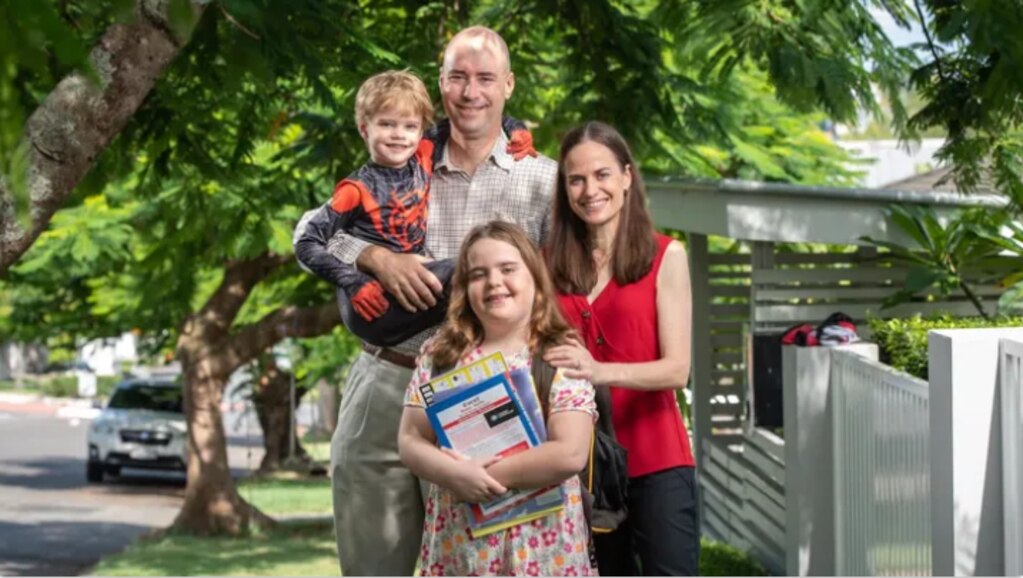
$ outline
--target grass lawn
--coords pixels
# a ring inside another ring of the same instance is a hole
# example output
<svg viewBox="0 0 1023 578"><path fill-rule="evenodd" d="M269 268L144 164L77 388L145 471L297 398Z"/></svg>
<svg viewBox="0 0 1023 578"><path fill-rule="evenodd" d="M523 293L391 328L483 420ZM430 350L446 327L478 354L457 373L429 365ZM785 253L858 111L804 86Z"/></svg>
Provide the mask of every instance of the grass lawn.
<svg viewBox="0 0 1023 578"><path fill-rule="evenodd" d="M276 530L235 538L222 537L200 538L179 534L172 534L142 539L123 552L103 559L90 573L94 575L123 576L239 576L339 576L332 521L302 522L282 522ZM330 484L328 478L299 478L282 473L272 477L250 478L239 482L239 491L243 497L271 516L329 514L331 510ZM752 576L765 575L763 568L743 553L730 546L704 540L702 546L700 574L706 576Z"/></svg>
<svg viewBox="0 0 1023 578"><path fill-rule="evenodd" d="M312 459L318 462L325 463L329 463L330 459L330 440L321 441L303 441L303 447Z"/></svg>
<svg viewBox="0 0 1023 578"><path fill-rule="evenodd" d="M239 481L238 491L244 499L272 517L278 517L284 515L325 515L332 514L332 501L330 481L327 477L313 478L290 478L283 473L273 477L248 478Z"/></svg>
<svg viewBox="0 0 1023 578"><path fill-rule="evenodd" d="M339 576L332 522L300 523L283 524L272 532L240 538L202 538L180 535L171 535L141 540L119 554L106 558L90 571L92 575L115 576L240 576Z"/></svg>

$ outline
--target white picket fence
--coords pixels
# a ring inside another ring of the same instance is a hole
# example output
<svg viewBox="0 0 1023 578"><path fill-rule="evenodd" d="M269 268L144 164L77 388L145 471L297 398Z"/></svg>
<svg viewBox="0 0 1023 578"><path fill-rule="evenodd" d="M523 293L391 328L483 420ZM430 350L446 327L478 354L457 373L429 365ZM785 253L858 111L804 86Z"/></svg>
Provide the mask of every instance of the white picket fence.
<svg viewBox="0 0 1023 578"><path fill-rule="evenodd" d="M1010 339L1002 339L1000 343L1000 390L1002 411L1003 487L1005 511L1004 527L1005 539L1005 567L1007 576L1023 576L1023 342Z"/></svg>
<svg viewBox="0 0 1023 578"><path fill-rule="evenodd" d="M931 575L930 465L928 387L925 381L854 353L835 351L832 356L831 385L833 395L835 512L835 560L837 575Z"/></svg>
<svg viewBox="0 0 1023 578"><path fill-rule="evenodd" d="M702 439L699 446L705 460L701 478L705 533L749 551L773 574L795 575L1023 575L1023 328L933 331L929 337L930 384L877 362L876 346L858 345L847 348L784 348L785 439L757 429L748 429L730 446L717 439Z"/></svg>

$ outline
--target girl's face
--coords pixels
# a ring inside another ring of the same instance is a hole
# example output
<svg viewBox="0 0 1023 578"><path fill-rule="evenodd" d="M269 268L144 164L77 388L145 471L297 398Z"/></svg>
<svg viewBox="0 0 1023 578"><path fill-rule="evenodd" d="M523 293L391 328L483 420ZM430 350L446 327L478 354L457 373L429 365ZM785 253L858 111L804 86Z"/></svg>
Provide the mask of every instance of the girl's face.
<svg viewBox="0 0 1023 578"><path fill-rule="evenodd" d="M525 263L519 250L510 244L496 239L485 238L477 241L468 249L468 283L467 292L469 304L486 332L489 328L528 327L532 311L536 290L535 280Z"/></svg>
<svg viewBox="0 0 1023 578"><path fill-rule="evenodd" d="M622 167L613 152L602 144L591 141L583 141L568 152L564 159L564 171L569 205L574 213L591 228L608 225L616 228L624 204L626 192L631 183L631 167Z"/></svg>

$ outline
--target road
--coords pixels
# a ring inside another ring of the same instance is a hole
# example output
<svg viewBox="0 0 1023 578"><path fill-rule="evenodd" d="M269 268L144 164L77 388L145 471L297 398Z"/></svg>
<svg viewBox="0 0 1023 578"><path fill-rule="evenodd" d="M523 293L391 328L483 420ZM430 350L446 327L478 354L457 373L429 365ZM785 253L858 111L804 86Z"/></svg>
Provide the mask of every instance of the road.
<svg viewBox="0 0 1023 578"><path fill-rule="evenodd" d="M124 470L120 478L109 478L102 484L87 484L85 480L86 431L88 420L63 418L39 404L16 406L0 403L0 575L76 575L87 570L101 557L121 550L142 534L170 525L177 513L183 498L185 479L184 474ZM258 467L262 452L257 420L249 414L228 413L224 419L230 435L229 460L237 475Z"/></svg>

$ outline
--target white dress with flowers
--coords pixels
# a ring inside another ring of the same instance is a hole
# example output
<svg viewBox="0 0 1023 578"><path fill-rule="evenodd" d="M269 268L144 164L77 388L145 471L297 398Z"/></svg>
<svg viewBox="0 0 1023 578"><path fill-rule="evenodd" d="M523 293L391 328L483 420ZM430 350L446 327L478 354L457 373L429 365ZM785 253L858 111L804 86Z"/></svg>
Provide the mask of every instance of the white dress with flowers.
<svg viewBox="0 0 1023 578"><path fill-rule="evenodd" d="M566 499L565 508L551 515L476 539L472 538L467 519L466 504L457 501L449 491L431 484L426 506L423 537L420 556L420 573L425 576L520 575L541 576L597 576L597 570L591 566L588 548L588 532L583 511L578 476L573 476L561 484ZM587 381L567 378L558 370L550 390L550 414L565 411L584 411L596 417L593 386ZM418 387L431 379L433 369L431 356L421 355L405 397L405 406L424 407ZM510 369L528 368L532 362L528 349L524 348L518 355L505 357ZM483 357L482 351L477 348L462 358L461 364L471 363Z"/></svg>

